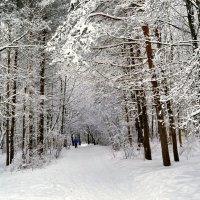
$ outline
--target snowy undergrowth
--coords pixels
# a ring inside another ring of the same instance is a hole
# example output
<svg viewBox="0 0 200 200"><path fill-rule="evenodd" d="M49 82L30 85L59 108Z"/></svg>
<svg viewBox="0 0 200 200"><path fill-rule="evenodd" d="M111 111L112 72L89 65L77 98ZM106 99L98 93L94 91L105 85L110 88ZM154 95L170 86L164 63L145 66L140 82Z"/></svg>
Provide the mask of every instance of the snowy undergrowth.
<svg viewBox="0 0 200 200"><path fill-rule="evenodd" d="M181 147L179 144L178 148L180 159L187 160L188 160L197 155L200 155L200 140L197 140L197 138L193 136L191 136L183 140L183 144ZM112 154L114 158L127 159L143 159L144 161L144 150L143 146L139 147L138 146L135 142L131 148L129 145L125 145L120 148L120 150L115 150L111 149L111 154ZM159 141L156 139L154 139L154 140L150 142L152 155L153 159L155 158L153 157L159 157L162 161L161 154L161 148L160 141ZM169 145L169 150L171 155L171 159L173 159L173 152L172 154L173 149L171 142Z"/></svg>

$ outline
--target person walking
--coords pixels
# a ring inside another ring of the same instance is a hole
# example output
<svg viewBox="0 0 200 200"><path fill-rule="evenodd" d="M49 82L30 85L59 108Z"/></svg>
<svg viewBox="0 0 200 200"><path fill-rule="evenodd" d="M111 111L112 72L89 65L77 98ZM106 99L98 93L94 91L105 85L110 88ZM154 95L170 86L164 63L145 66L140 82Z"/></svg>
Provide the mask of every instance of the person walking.
<svg viewBox="0 0 200 200"><path fill-rule="evenodd" d="M78 146L78 140L76 136L73 141L75 148L79 147Z"/></svg>

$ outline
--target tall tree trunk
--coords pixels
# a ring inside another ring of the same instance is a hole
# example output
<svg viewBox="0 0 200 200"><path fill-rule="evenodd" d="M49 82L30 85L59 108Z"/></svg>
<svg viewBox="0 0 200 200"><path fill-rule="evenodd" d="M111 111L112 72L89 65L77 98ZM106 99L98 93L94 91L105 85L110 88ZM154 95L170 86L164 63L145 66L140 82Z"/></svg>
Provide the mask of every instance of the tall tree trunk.
<svg viewBox="0 0 200 200"><path fill-rule="evenodd" d="M18 49L15 50L14 67L14 71L13 69L14 74L13 89L12 106L12 116L11 123L10 140L10 162L11 164L14 157L14 143L15 127L15 123L16 121L15 116L16 102L16 98L17 82L16 78L17 74L16 75L17 70L18 60Z"/></svg>
<svg viewBox="0 0 200 200"><path fill-rule="evenodd" d="M8 166L10 163L10 108L9 103L10 99L9 101L10 95L10 75L11 59L11 49L9 48L7 52L7 78L6 95L7 99L6 108L6 165ZM8 32L9 41L11 41L11 28L9 24L8 23L8 28L9 34Z"/></svg>
<svg viewBox="0 0 200 200"><path fill-rule="evenodd" d="M28 101L29 114L28 118L29 124L28 144L29 156L29 161L27 162L31 162L32 161L33 151L33 142L34 132L34 128L33 123L34 125L33 114L34 116L33 107L33 99L32 101L33 95L33 87L34 89L33 82L33 70L32 53L30 49L30 62L28 66L29 79L28 92L27 90L29 98ZM31 42L33 38L33 34L31 31L30 33L29 39Z"/></svg>
<svg viewBox="0 0 200 200"><path fill-rule="evenodd" d="M161 102L160 101L160 97L158 85L156 78L156 77L155 73L152 77L152 82L151 80L153 92L154 97L154 101L156 105L156 112L158 123L158 128L160 136L161 142L162 153L163 161L163 165L165 166L169 166L171 165L169 153L167 138L167 134L166 129L164 123L164 119ZM153 52L152 48L151 43L149 40L149 29L148 24L146 24L142 26L142 27L145 39L146 39L146 47L147 59L150 70L151 70L154 68L153 59L152 61L153 56Z"/></svg>
<svg viewBox="0 0 200 200"><path fill-rule="evenodd" d="M8 166L10 163L10 109L9 102L7 102L6 105L6 118L7 116L6 121L6 165ZM10 82L9 78L10 70L10 55L11 53L9 48L8 53L8 72L7 77L8 75L7 80L7 90L6 88L7 94L7 101L9 101L10 95Z"/></svg>
<svg viewBox="0 0 200 200"><path fill-rule="evenodd" d="M23 113L22 128L22 158L25 163L25 148L26 134L26 114L25 116L26 108L26 101L24 96L23 109ZM26 87L24 93L26 96Z"/></svg>
<svg viewBox="0 0 200 200"><path fill-rule="evenodd" d="M66 76L65 78L63 92L63 98L62 107L62 111L61 126L61 134L64 134L64 130L65 118L65 100L66 96L65 98L66 94L66 83L67 85Z"/></svg>
<svg viewBox="0 0 200 200"><path fill-rule="evenodd" d="M44 150L43 148L44 132L44 103L45 85L45 70L46 58L45 47L43 47L42 46L41 53L41 58L42 60L40 64L40 94L42 97L40 104L40 110L41 108L40 115L39 128L39 132L37 140L39 148L38 151L39 155L41 156ZM41 45L43 45L45 46L46 42L47 32L46 30L43 30L42 33Z"/></svg>

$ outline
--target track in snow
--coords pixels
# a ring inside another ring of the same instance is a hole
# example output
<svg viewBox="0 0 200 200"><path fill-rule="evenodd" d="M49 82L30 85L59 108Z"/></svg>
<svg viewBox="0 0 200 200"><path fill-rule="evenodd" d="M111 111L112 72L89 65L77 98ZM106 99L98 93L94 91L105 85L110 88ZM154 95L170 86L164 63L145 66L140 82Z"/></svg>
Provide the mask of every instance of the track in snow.
<svg viewBox="0 0 200 200"><path fill-rule="evenodd" d="M98 146L89 146L83 148L73 149L63 152L62 157L45 168L41 169L21 171L23 172L6 173L0 174L0 200L53 200L186 200L200 200L200 194L199 190L200 182L200 178L197 177L200 165L190 167L191 163L187 163L181 167L183 163L177 164L173 167L168 168L162 167L160 161L126 160L113 159L109 148Z"/></svg>

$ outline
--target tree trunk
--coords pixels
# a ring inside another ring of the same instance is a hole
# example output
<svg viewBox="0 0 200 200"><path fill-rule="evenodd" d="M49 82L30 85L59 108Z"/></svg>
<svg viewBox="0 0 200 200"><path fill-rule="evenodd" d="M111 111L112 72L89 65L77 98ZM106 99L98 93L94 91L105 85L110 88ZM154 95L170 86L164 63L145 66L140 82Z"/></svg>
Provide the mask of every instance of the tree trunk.
<svg viewBox="0 0 200 200"><path fill-rule="evenodd" d="M34 128L33 123L34 125L33 114L34 116L33 107L33 100L32 102L33 94L33 64L31 59L30 57L30 63L28 67L29 76L29 80L28 91L29 98L28 102L29 101L28 105L29 109L29 118L28 116L29 126L28 143L29 157L29 161L30 163L33 155L33 140L34 132ZM32 41L33 34L34 33L30 32L29 40ZM31 53L31 57L32 57L32 51Z"/></svg>
<svg viewBox="0 0 200 200"><path fill-rule="evenodd" d="M164 118L162 110L162 106L161 106L159 90L157 81L156 80L156 76L155 73L152 77L152 82L151 80L153 92L154 97L154 101L156 105L156 112L158 123L158 128L160 136L161 142L162 153L163 161L163 165L165 166L169 166L171 165L168 147L167 136L166 128L165 127L164 122ZM142 27L145 39L146 39L146 47L147 59L149 67L151 70L154 68L153 59L152 61L153 55L153 53L151 43L149 40L149 29L148 24L146 24L142 26Z"/></svg>
<svg viewBox="0 0 200 200"><path fill-rule="evenodd" d="M129 112L128 113L127 99L124 93L125 107L124 105L125 113L125 119L127 124L128 138L128 140L131 147L132 145L132 138L130 125Z"/></svg>
<svg viewBox="0 0 200 200"><path fill-rule="evenodd" d="M87 137L87 141L89 145L90 143L90 134L88 132Z"/></svg>
<svg viewBox="0 0 200 200"><path fill-rule="evenodd" d="M78 133L78 137L79 145L81 145L81 140L80 133Z"/></svg>
<svg viewBox="0 0 200 200"><path fill-rule="evenodd" d="M12 106L12 114L11 125L10 142L10 162L11 164L14 157L14 142L15 124L16 120L15 117L16 101L16 95L17 91L16 93L17 87L16 78L17 74L16 76L17 69L18 55L18 49L15 50L14 67L14 76L13 89Z"/></svg>
<svg viewBox="0 0 200 200"><path fill-rule="evenodd" d="M42 47L41 52L41 58L42 60L40 64L40 94L42 98L40 102L40 113L39 128L39 132L37 140L39 148L38 147L38 152L40 156L43 154L44 149L43 145L44 135L44 106L45 82L45 70L46 58L45 47ZM42 31L41 45L45 45L46 43L47 31L45 30Z"/></svg>
<svg viewBox="0 0 200 200"><path fill-rule="evenodd" d="M63 91L64 89L63 94L63 98L62 107L62 111L61 126L61 134L64 134L64 130L65 118L65 103L66 89L66 83L67 85L66 81L67 83L66 78L65 76L64 86Z"/></svg>
<svg viewBox="0 0 200 200"><path fill-rule="evenodd" d="M144 143L144 139L143 132L144 126L142 114L141 103L141 99L140 99L141 97L140 96L141 92L140 91L136 91L137 108L139 122L138 120L139 124L138 140L139 146Z"/></svg>
<svg viewBox="0 0 200 200"><path fill-rule="evenodd" d="M6 108L6 165L8 166L10 163L10 108L9 104L10 92L10 75L11 59L11 50L9 47L7 54L7 78L6 95L7 99ZM8 23L8 28L9 34L8 32L9 41L11 41L11 29L9 24Z"/></svg>
<svg viewBox="0 0 200 200"><path fill-rule="evenodd" d="M25 163L25 147L26 133L26 114L25 116L26 108L26 101L24 96L23 113L24 111L23 115L22 128L22 158ZM26 87L24 93L26 96Z"/></svg>
<svg viewBox="0 0 200 200"><path fill-rule="evenodd" d="M174 161L179 161L179 156L178 152L177 143L176 131L174 125L174 118L171 106L171 103L168 99L167 104L167 108L169 116L169 120L170 126L169 128L170 134L172 138L173 149Z"/></svg>
<svg viewBox="0 0 200 200"><path fill-rule="evenodd" d="M144 145L145 159L150 160L152 160L151 153L150 143L149 138L149 127L148 120L147 111L145 97L143 92L142 99L142 115L144 130Z"/></svg>
<svg viewBox="0 0 200 200"><path fill-rule="evenodd" d="M73 135L72 133L71 138L72 146L74 146L74 140Z"/></svg>
<svg viewBox="0 0 200 200"><path fill-rule="evenodd" d="M193 45L193 48L194 50L198 48L197 35L197 33L195 29L195 25L194 12L193 4L192 4L191 0L185 0L187 13L188 23L190 30L191 35L193 42L192 41ZM198 16L200 20L200 16L198 14Z"/></svg>
<svg viewBox="0 0 200 200"><path fill-rule="evenodd" d="M179 127L178 131L179 133L178 132L179 136L179 143L181 148L182 146L182 131Z"/></svg>
<svg viewBox="0 0 200 200"><path fill-rule="evenodd" d="M6 111L6 118L7 116L6 121L6 165L8 166L10 163L10 109L9 111L10 107L9 104L8 100L9 102L10 92L10 81L9 77L10 71L10 67L11 53L9 48L8 53L8 60L7 73L8 71L7 76L8 76L7 79L7 86L6 91L7 95L5 96L7 96Z"/></svg>

